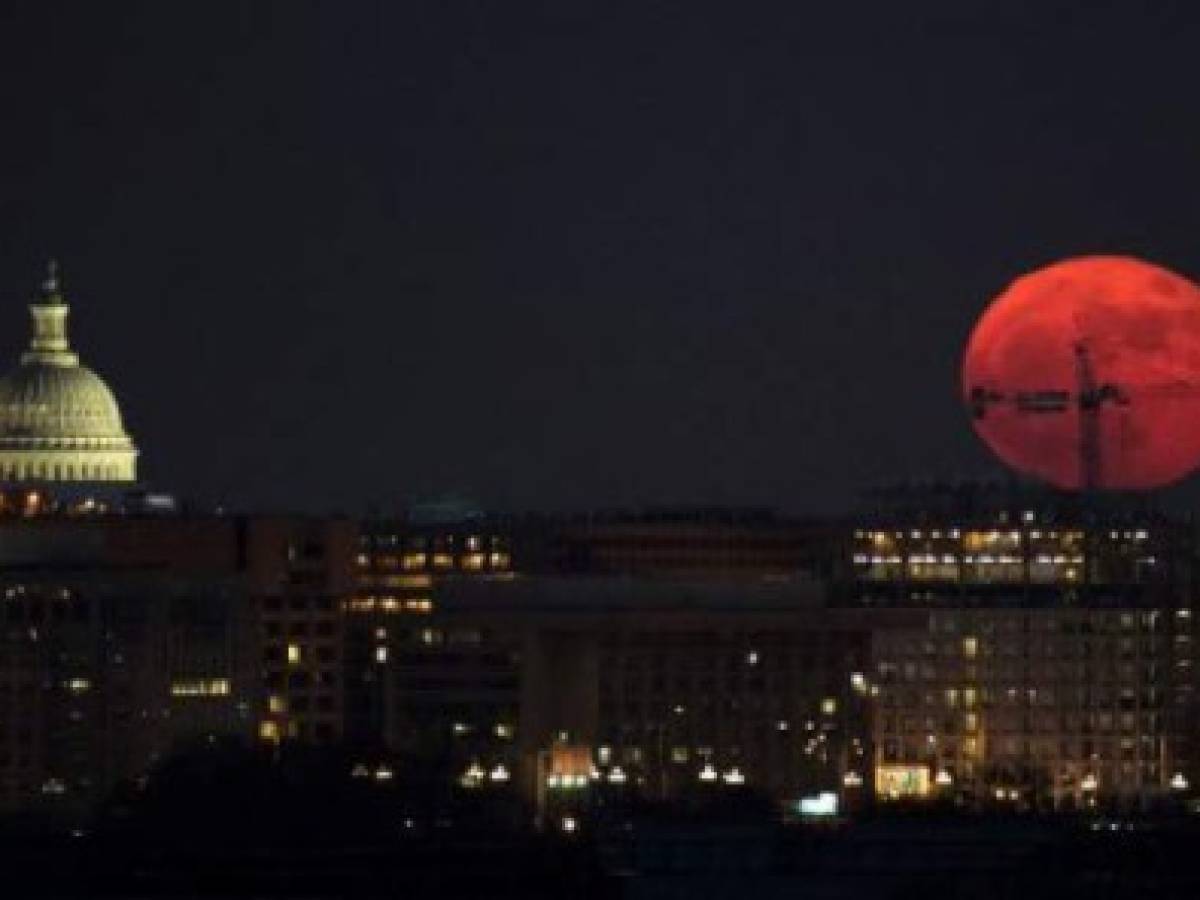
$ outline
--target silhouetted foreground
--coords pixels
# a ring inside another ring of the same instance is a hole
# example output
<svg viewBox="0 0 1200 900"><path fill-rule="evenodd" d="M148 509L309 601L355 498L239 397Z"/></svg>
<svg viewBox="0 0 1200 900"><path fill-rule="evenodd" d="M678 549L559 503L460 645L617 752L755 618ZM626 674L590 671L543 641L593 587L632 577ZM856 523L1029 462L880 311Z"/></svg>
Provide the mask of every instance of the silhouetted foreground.
<svg viewBox="0 0 1200 900"><path fill-rule="evenodd" d="M213 745L179 754L141 785L131 785L114 798L91 828L67 835L35 822L8 822L0 846L8 897L505 897L585 899L594 897L885 898L1177 898L1200 896L1200 869L1194 859L1200 828L1187 819L1148 821L1100 819L1055 820L910 814L883 816L835 827L783 827L755 797L686 809L632 808L602 810L584 831L568 836L538 833L525 826L531 817L504 797L445 789L428 771L379 782L353 778L339 754L302 752L278 758L232 745Z"/></svg>

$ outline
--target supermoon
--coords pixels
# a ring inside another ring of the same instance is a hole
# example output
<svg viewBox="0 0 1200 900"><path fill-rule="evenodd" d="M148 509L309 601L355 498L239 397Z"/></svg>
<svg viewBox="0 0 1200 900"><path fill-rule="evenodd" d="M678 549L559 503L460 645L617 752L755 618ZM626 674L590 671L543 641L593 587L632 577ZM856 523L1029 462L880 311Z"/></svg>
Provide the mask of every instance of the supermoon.
<svg viewBox="0 0 1200 900"><path fill-rule="evenodd" d="M1200 287L1164 268L1130 257L1098 256L1067 259L1018 278L987 307L970 336L962 369L963 396L977 433L1005 464L1064 489L1142 490L1160 487L1180 480L1200 465Z"/></svg>

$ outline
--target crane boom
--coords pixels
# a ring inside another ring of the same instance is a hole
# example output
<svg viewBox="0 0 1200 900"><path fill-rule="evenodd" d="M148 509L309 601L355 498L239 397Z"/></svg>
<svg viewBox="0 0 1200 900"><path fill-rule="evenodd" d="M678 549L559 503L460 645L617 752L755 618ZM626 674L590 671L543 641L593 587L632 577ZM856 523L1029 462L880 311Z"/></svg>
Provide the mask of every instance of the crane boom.
<svg viewBox="0 0 1200 900"><path fill-rule="evenodd" d="M1058 388L1018 391L1010 395L978 384L969 391L969 404L973 418L983 418L990 406L1003 403L1012 405L1018 414L1035 415L1064 413L1073 408L1078 410L1078 477L1081 491L1090 492L1102 486L1102 450L1100 436L1100 411L1105 404L1125 406L1129 404L1129 395L1119 386L1110 382L1099 383L1096 377L1087 344L1082 340L1074 342L1075 391ZM1187 396L1188 386L1172 384L1164 387L1164 395Z"/></svg>

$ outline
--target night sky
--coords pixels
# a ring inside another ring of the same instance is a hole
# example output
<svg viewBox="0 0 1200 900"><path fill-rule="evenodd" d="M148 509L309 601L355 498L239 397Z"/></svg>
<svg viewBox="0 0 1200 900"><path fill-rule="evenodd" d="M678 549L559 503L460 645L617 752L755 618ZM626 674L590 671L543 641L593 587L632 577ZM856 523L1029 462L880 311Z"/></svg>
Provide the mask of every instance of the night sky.
<svg viewBox="0 0 1200 900"><path fill-rule="evenodd" d="M1130 4L948 0L935 3L301 3L56 3L32 0L0 10L0 222L1 356L13 360L27 336L25 305L49 255L61 260L78 351L116 390L148 479L158 487L244 506L348 511L453 493L499 509L547 509L675 503L771 505L798 512L842 509L865 487L897 480L997 474L958 403L957 372L967 331L987 301L1019 273L1068 254L1131 252L1200 278L1200 12L1187 3Z"/></svg>

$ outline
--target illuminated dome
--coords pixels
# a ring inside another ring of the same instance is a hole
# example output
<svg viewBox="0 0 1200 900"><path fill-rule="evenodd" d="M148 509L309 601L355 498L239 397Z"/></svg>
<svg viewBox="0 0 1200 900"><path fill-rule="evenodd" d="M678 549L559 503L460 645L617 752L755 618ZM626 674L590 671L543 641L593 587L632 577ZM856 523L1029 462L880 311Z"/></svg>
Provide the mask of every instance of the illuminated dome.
<svg viewBox="0 0 1200 900"><path fill-rule="evenodd" d="M19 366L0 381L0 479L10 481L88 482L93 481L135 481L137 451L123 427L119 407L111 391L99 376L79 363L78 357L70 348L65 329L69 308L61 292L56 268L52 262L40 299L31 305L32 333L28 350L22 354Z"/></svg>

